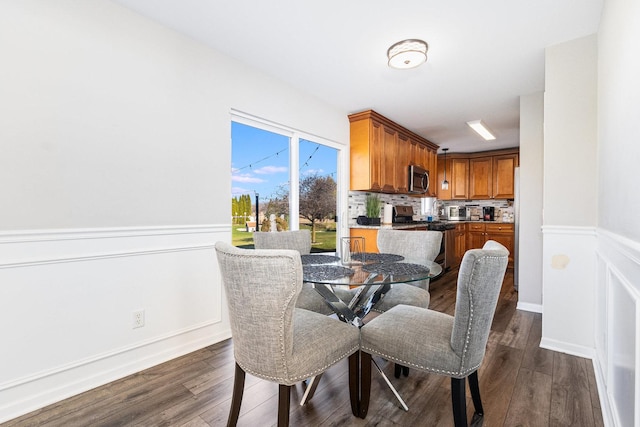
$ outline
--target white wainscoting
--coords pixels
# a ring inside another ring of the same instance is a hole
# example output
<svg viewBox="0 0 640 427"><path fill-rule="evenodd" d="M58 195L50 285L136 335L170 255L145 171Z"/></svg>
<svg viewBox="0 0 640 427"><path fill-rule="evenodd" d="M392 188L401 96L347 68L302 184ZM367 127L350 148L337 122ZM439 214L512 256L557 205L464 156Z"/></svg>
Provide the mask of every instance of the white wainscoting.
<svg viewBox="0 0 640 427"><path fill-rule="evenodd" d="M596 235L595 228L587 227L544 226L543 231L543 310L541 347L587 358L593 358L594 351L596 260L595 255Z"/></svg>
<svg viewBox="0 0 640 427"><path fill-rule="evenodd" d="M597 261L596 320L595 342L596 354L594 366L604 418L607 425L624 426L640 426L640 244L605 230L598 230Z"/></svg>
<svg viewBox="0 0 640 427"><path fill-rule="evenodd" d="M34 231L0 233L0 333L2 361L0 365L0 423L68 397L228 338L230 331L214 248L215 241L231 241L231 228L227 225L204 225L132 228ZM133 329L133 311L145 310L145 326Z"/></svg>

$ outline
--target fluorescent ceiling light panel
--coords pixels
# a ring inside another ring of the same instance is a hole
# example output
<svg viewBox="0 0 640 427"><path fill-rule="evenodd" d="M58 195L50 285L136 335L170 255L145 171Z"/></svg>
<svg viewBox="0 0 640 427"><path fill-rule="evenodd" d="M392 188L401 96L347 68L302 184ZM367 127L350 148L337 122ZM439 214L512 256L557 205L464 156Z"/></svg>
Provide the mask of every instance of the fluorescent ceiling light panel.
<svg viewBox="0 0 640 427"><path fill-rule="evenodd" d="M496 138L484 123L480 120L475 120L467 122L468 125L485 140L495 140Z"/></svg>

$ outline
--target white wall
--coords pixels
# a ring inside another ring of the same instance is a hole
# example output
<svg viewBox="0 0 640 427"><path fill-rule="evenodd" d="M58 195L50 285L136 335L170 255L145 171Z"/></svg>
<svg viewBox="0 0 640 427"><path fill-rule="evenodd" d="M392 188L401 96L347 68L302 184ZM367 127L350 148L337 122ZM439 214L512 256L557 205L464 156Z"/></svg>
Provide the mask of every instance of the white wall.
<svg viewBox="0 0 640 427"><path fill-rule="evenodd" d="M597 153L597 37L593 35L546 48L544 115L543 249L543 346L589 357L593 355L595 311L595 236L598 182L596 157Z"/></svg>
<svg viewBox="0 0 640 427"><path fill-rule="evenodd" d="M541 92L520 96L520 202L518 276L519 287L518 294L518 308L531 311L542 312L542 234L543 176L544 166L543 151L544 137L543 133L544 99L544 94Z"/></svg>
<svg viewBox="0 0 640 427"><path fill-rule="evenodd" d="M232 108L347 145L350 131L346 114L108 1L23 0L0 2L0 142L0 333L3 357L0 366L0 422L49 403L226 338L230 335L213 245L216 240L230 240L230 112ZM131 329L132 311L145 308L146 327Z"/></svg>
<svg viewBox="0 0 640 427"><path fill-rule="evenodd" d="M595 363L596 375L600 385L600 399L608 417L618 426L640 426L640 223L635 214L640 208L639 168L640 164L640 130L637 125L640 114L640 58L637 53L637 42L640 38L640 2L627 0L606 0L598 38L598 127L599 141L598 154L599 166L597 175L599 184L598 211L597 281L596 356ZM635 212L626 216L620 212Z"/></svg>

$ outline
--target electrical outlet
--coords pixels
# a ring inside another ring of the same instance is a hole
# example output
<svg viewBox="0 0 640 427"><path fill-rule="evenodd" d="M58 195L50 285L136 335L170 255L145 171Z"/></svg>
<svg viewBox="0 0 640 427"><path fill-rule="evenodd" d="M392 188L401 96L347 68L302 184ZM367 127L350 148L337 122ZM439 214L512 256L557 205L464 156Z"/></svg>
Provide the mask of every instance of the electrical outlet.
<svg viewBox="0 0 640 427"><path fill-rule="evenodd" d="M144 309L140 309L133 312L133 321L132 325L133 329L143 327L145 324L145 314Z"/></svg>

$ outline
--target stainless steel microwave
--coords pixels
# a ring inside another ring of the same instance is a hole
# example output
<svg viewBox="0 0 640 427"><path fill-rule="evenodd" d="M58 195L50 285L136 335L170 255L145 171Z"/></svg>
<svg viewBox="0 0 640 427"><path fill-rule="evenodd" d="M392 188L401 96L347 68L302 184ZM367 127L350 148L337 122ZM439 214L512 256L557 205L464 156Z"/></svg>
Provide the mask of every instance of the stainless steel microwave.
<svg viewBox="0 0 640 427"><path fill-rule="evenodd" d="M429 188L429 172L421 167L416 165L409 165L408 170L408 175L409 179L408 188L409 193L420 194L428 193L427 192Z"/></svg>

